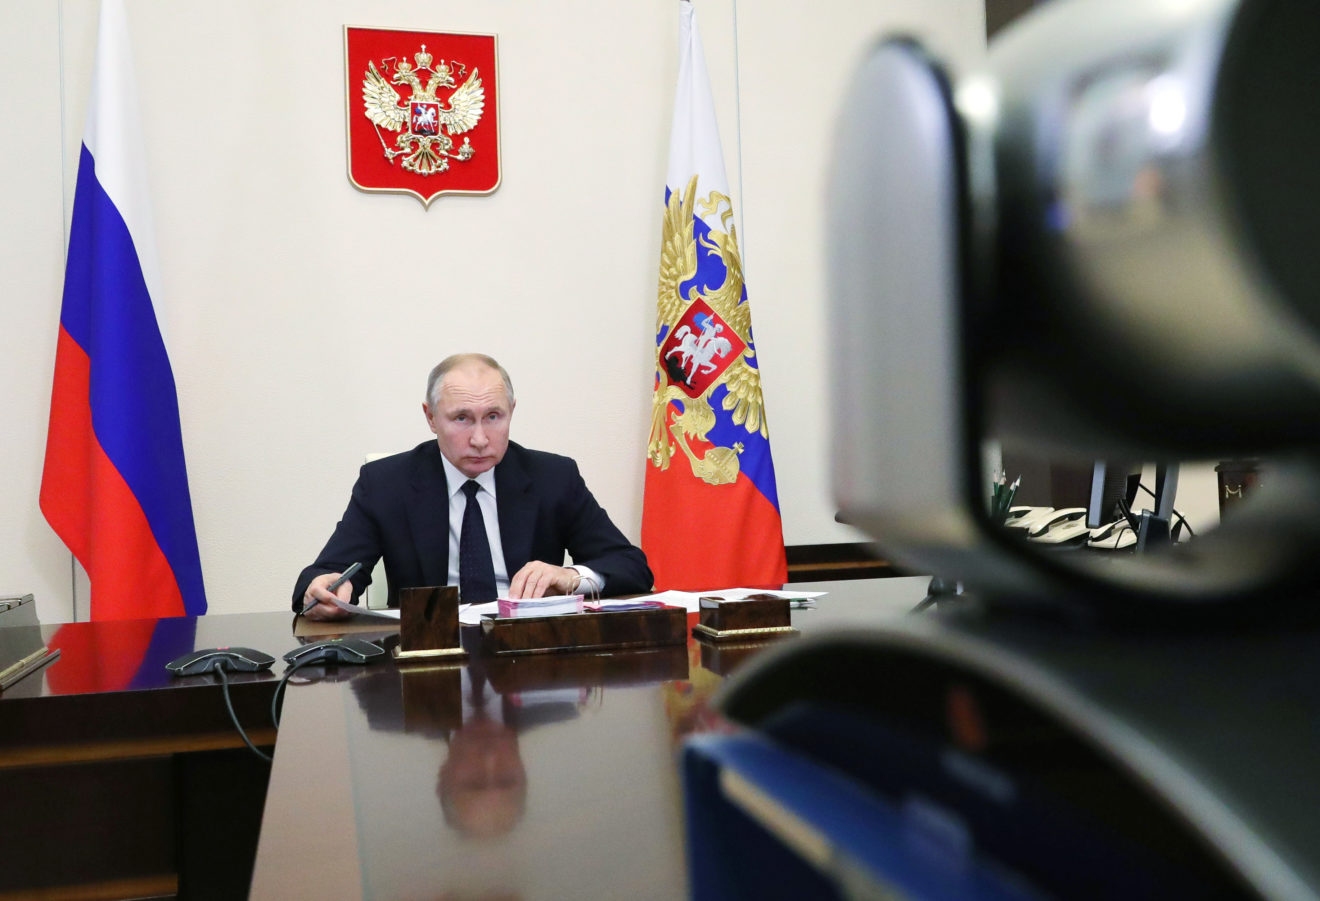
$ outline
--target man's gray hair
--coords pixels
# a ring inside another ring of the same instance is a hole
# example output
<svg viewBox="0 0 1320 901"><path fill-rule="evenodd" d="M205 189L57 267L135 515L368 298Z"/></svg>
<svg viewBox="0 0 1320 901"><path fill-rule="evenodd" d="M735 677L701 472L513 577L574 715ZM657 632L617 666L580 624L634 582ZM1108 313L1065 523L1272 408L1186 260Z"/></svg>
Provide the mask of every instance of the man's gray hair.
<svg viewBox="0 0 1320 901"><path fill-rule="evenodd" d="M502 365L488 355L476 353L459 353L447 357L432 369L428 377L426 395L428 405L433 408L437 405L438 396L443 386L443 380L447 373L462 365L470 363L480 363L498 372L503 382L509 404L513 406L515 402L515 395L510 377Z"/></svg>

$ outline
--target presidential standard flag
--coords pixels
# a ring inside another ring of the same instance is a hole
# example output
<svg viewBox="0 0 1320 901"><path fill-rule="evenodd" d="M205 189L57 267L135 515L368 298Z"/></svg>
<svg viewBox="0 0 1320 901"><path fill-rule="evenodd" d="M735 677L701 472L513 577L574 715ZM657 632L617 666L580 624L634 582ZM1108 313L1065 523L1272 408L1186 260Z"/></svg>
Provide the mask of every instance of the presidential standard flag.
<svg viewBox="0 0 1320 901"><path fill-rule="evenodd" d="M102 0L97 53L74 200L40 506L49 523L85 568L90 580L92 620L204 614L206 605L186 472L174 379L159 323L160 281L146 188L145 152L139 120L126 21L121 0Z"/></svg>
<svg viewBox="0 0 1320 901"><path fill-rule="evenodd" d="M679 76L672 124L658 291L655 379L641 539L659 589L696 590L734 586L780 587L787 577L781 521L747 298L707 70L692 3L681 1Z"/></svg>

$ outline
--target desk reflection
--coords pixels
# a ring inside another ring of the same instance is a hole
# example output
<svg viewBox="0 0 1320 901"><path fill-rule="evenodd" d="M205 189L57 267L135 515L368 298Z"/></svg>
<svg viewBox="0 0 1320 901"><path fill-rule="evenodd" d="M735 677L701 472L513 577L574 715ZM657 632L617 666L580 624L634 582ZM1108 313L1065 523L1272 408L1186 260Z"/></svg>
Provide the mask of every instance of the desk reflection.
<svg viewBox="0 0 1320 901"><path fill-rule="evenodd" d="M519 746L519 733L540 725L572 720L604 686L549 687L500 694L489 682L486 659L477 658L467 666L406 666L394 671L383 670L352 681L352 687L360 708L367 716L371 728L440 740L444 747L436 775L435 792L446 824L471 838L492 838L508 833L522 818L526 807L527 777Z"/></svg>
<svg viewBox="0 0 1320 901"><path fill-rule="evenodd" d="M502 835L508 832L522 819L525 809L527 786L526 770L519 752L517 733L507 725L482 716L464 724L450 739L448 756L440 766L435 790L446 822L468 836L486 838Z"/></svg>
<svg viewBox="0 0 1320 901"><path fill-rule="evenodd" d="M602 653L491 656L484 651L479 630L463 630L469 661L443 668L401 670L392 660L352 669L350 686L290 687L289 730L277 755L253 898L326 897L396 899L500 899L627 898L631 901L679 901L688 897L681 793L675 756L683 734L723 726L707 702L723 678L766 649L760 644L703 643ZM908 611L927 589L928 577L871 582L805 584L803 590L829 590L832 603L793 612L793 625L803 630L849 626ZM449 780L467 767L469 750L488 781L513 801L479 824L462 827L464 800L447 801ZM304 828L320 829L331 852L308 866ZM305 764L321 748L331 766L320 769ZM315 883L317 893L291 891ZM471 725L472 747L464 747Z"/></svg>
<svg viewBox="0 0 1320 901"><path fill-rule="evenodd" d="M558 898L593 868L608 872L631 856L651 886L643 896L682 897L681 842L677 808L663 835L655 835L655 810L674 788L666 741L655 742L656 713L664 708L663 686L689 678L688 647L678 646L621 653L496 657L473 654L466 664L387 666L357 672L346 695L350 755L364 893L367 897ZM390 798L418 798L424 792L435 797L435 806L391 803ZM417 895L418 884L443 887L443 891ZM564 855L565 846L582 852Z"/></svg>

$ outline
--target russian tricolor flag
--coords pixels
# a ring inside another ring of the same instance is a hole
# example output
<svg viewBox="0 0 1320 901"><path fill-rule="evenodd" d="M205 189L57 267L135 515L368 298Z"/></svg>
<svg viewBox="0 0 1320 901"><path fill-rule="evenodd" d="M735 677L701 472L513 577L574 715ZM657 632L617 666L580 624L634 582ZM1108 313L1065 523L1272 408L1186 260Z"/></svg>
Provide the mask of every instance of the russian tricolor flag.
<svg viewBox="0 0 1320 901"><path fill-rule="evenodd" d="M641 540L659 589L699 590L726 587L781 587L788 575L779 504L761 391L757 356L710 84L692 3L681 1L679 74L671 132L659 284L652 428L646 471Z"/></svg>
<svg viewBox="0 0 1320 901"><path fill-rule="evenodd" d="M175 384L160 325L160 280L148 201L145 152L139 120L126 20L121 0L102 0L97 55L73 209L40 506L47 520L85 568L90 580L92 620L204 614L206 604L183 451Z"/></svg>

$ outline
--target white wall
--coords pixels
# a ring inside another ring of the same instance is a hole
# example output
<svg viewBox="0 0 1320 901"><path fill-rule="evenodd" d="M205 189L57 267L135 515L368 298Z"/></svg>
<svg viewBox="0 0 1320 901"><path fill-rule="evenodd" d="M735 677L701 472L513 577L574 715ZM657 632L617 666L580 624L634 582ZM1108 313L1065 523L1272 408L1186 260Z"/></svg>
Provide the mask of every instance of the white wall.
<svg viewBox="0 0 1320 901"><path fill-rule="evenodd" d="M404 449L429 436L419 412L425 372L455 350L484 349L507 364L518 388L517 441L576 456L596 494L630 538L639 534L650 386L661 199L676 60L677 0L517 2L268 0L126 0L147 140L171 349L211 612L282 609L297 571L315 555L342 510L363 454ZM859 540L833 521L826 485L824 279L821 212L824 165L844 80L862 49L887 25L924 34L957 61L973 61L985 47L982 0L698 1L753 305L786 538L790 544ZM95 39L96 0L7 0L0 8L0 70L11 97L0 127L0 255L7 289L0 307L6 424L0 485L0 589L33 591L46 621L73 617L71 560L37 509L68 219ZM498 33L504 184L490 197L442 197L427 212L411 196L360 194L345 178L343 36L344 24ZM76 613L88 614L84 581Z"/></svg>
<svg viewBox="0 0 1320 901"><path fill-rule="evenodd" d="M58 323L64 248L64 234L61 126L60 20L58 5L44 0L14 0L0 7L0 71L7 82L24 85L0 118L0 198L0 271L4 291L0 295L0 394L4 425L0 433L0 518L0 591L31 591L42 599L38 609L44 619L66 618L71 587L71 556L45 523L37 508Z"/></svg>

